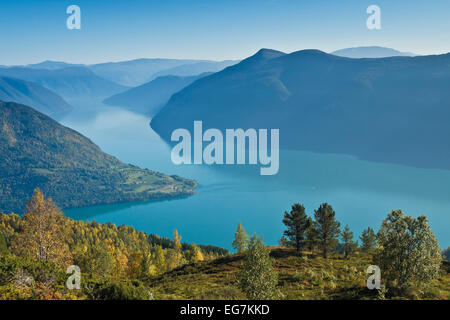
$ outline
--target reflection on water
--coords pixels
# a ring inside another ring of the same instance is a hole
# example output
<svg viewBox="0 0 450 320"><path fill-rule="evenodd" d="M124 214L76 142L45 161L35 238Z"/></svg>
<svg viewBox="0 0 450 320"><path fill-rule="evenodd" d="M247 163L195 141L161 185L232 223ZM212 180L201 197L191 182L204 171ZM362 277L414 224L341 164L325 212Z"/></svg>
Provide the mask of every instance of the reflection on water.
<svg viewBox="0 0 450 320"><path fill-rule="evenodd" d="M174 229L178 229L184 241L217 245L229 248L237 223L242 222L248 233L261 233L268 244L276 244L283 232L282 219L283 213L294 202L304 203L309 215L323 202L329 202L334 208L338 219L343 225L348 224L357 235L368 226L377 228L390 210L400 208L414 216L423 213L429 217L433 230L439 238L441 247L447 247L450 243L450 236L447 232L450 220L450 199L448 195L450 188L450 171L411 168L403 166L362 161L350 156L323 154L286 150L280 150L280 172L274 176L259 176L259 166L202 166L194 165L175 166L170 159L170 149L149 126L149 118L121 109L104 106L99 103L80 103L76 112L63 119L62 123L84 134L101 147L104 151L117 157L123 161L167 173L197 179L200 184L196 195L183 199L110 205L64 210L68 216L78 219L132 225L139 230L170 237Z"/></svg>

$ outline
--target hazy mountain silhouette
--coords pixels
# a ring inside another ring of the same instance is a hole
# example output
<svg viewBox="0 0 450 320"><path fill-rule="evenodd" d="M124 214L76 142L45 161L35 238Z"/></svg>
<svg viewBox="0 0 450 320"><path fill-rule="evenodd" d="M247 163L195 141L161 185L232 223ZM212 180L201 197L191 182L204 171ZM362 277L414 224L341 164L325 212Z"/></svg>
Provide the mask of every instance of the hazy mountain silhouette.
<svg viewBox="0 0 450 320"><path fill-rule="evenodd" d="M24 67L36 69L41 69L54 70L66 68L71 67L81 67L85 65L79 64L73 64L64 62L47 60L42 62L34 64L29 64L25 66Z"/></svg>
<svg viewBox="0 0 450 320"><path fill-rule="evenodd" d="M0 68L0 75L10 77L16 78L28 81L36 82L67 99L75 99L81 96L93 98L105 98L112 95L127 89L128 88L123 86L102 78L98 76L86 67L71 67L51 70L45 69L36 69L24 67L11 67L7 68Z"/></svg>
<svg viewBox="0 0 450 320"><path fill-rule="evenodd" d="M398 56L415 56L415 54L408 52L401 52L391 48L376 46L369 46L365 47L356 47L341 49L330 53L332 54L344 57L355 58L380 58Z"/></svg>
<svg viewBox="0 0 450 320"><path fill-rule="evenodd" d="M39 63L22 66L0 66L1 69L40 69L52 71L70 68L85 68L93 71L95 75L123 86L133 87L141 85L150 81L160 76L168 75L187 76L192 76L207 72L216 72L221 70L226 67L236 63L237 61L228 60L222 61L197 60L181 59L144 59L146 58L126 61L101 63L88 65L80 64L75 64L58 61L47 60Z"/></svg>
<svg viewBox="0 0 450 320"><path fill-rule="evenodd" d="M197 60L159 59L136 59L136 60L117 62L111 62L92 65L88 67L98 75L106 79L128 86L138 86L152 80L152 76L156 73L162 70L167 69L186 64L195 63L199 61Z"/></svg>
<svg viewBox="0 0 450 320"><path fill-rule="evenodd" d="M172 68L163 70L156 73L151 77L156 78L162 76L170 75L181 76L192 76L207 72L217 72L222 70L227 67L235 64L239 62L235 60L227 60L223 61L203 61L194 63L186 64Z"/></svg>
<svg viewBox="0 0 450 320"><path fill-rule="evenodd" d="M286 54L276 51L263 49L253 56L220 72L198 80L173 96L151 122L151 127L168 142L174 128L186 128L192 130L194 120L202 120L204 129L211 128L280 128L280 145L285 148L301 149L319 152L352 154L364 159L400 163L415 166L450 169L449 127L450 111L450 54L430 56L381 58L377 59L353 59L335 56L316 50L305 50Z"/></svg>
<svg viewBox="0 0 450 320"><path fill-rule="evenodd" d="M57 119L61 117L71 110L72 108L65 100L58 95L42 86L36 83L26 81L7 77L0 77L0 100L10 102L14 102L28 105L45 114Z"/></svg>
<svg viewBox="0 0 450 320"><path fill-rule="evenodd" d="M218 61L198 60L176 59L135 59L137 60L96 64L88 67L100 76L123 85L130 86L139 86L160 76L167 75L191 76L206 72L215 72L221 70L226 66L236 63L232 61Z"/></svg>
<svg viewBox="0 0 450 320"><path fill-rule="evenodd" d="M173 75L159 77L154 80L140 86L128 90L110 97L104 100L104 103L109 105L120 106L136 112L153 115L161 109L168 101L172 95L197 80L212 73L205 73L195 76L186 77L172 76Z"/></svg>

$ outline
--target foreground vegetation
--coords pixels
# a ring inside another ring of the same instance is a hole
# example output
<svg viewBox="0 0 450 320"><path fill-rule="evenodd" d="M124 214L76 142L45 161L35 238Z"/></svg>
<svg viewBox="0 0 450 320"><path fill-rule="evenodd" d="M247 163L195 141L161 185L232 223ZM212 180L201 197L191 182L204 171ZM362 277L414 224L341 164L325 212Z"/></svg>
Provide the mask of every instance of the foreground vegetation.
<svg viewBox="0 0 450 320"><path fill-rule="evenodd" d="M297 252L294 248L276 247L270 247L270 255L274 260L274 268L278 275L278 289L280 293L279 299L301 300L306 299L330 299L334 300L347 299L450 299L450 265L447 261L442 265L438 278L434 279L426 288L411 287L401 295L384 294L376 290L369 290L366 286L366 281L369 276L366 272L367 267L372 264L373 255L365 253L356 253L346 260L342 254L332 253L328 259L324 259L319 252L302 251L302 256L298 256ZM242 264L246 255L236 254L235 255L219 258L212 261L205 261L187 265L146 281L157 299L247 299L246 295L240 288L239 278Z"/></svg>
<svg viewBox="0 0 450 320"><path fill-rule="evenodd" d="M249 237L240 223L232 243L238 253L231 255L223 248L183 243L176 229L172 239L149 235L126 226L77 221L65 217L51 199L47 199L36 189L23 217L13 214L0 214L0 299L256 299L450 299L450 265L448 261L441 262L441 253L424 217L414 218L405 216L399 209L390 213L376 234L370 227L361 234L361 247L353 238L353 234L347 226L341 230L332 207L324 203L314 213L314 219L307 216L302 205L294 204L291 211L285 213L283 221L287 227L278 247L266 247L258 236ZM381 267L381 285L379 289L369 290L367 268L375 264ZM79 282L74 277L77 268L81 272Z"/></svg>
<svg viewBox="0 0 450 320"><path fill-rule="evenodd" d="M158 275L188 263L212 259L229 253L227 250L218 247L181 243L181 238L175 229L173 240L139 232L130 227L107 224L101 225L94 221L87 223L66 218L50 199L46 199L40 191L36 189L32 199L28 202L26 212L22 218L15 214L0 214L0 299L152 299L149 287L141 281L145 278ZM82 284L80 290L69 290L65 284L69 276L66 271L71 264L80 268L82 277Z"/></svg>

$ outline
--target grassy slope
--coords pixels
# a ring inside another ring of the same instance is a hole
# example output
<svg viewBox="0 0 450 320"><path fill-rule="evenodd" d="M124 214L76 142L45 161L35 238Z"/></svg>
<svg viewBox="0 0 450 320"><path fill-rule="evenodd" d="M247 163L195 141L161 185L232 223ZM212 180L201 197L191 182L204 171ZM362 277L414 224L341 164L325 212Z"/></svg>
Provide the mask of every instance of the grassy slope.
<svg viewBox="0 0 450 320"><path fill-rule="evenodd" d="M335 255L326 260L319 256L306 251L302 257L296 256L293 250L275 247L271 251L271 255L275 260L275 267L279 275L279 283L284 299L371 299L376 298L376 292L368 290L365 285L367 277L365 270L371 264L371 257L367 254L357 254L348 259L343 259L342 255ZM242 258L241 254L184 266L147 281L157 299L246 299L237 286L237 277ZM443 265L442 276L431 284L430 288L425 290L421 297L428 299L450 299L450 267L448 263ZM393 297L396 298L413 298L419 292L411 291L409 297Z"/></svg>

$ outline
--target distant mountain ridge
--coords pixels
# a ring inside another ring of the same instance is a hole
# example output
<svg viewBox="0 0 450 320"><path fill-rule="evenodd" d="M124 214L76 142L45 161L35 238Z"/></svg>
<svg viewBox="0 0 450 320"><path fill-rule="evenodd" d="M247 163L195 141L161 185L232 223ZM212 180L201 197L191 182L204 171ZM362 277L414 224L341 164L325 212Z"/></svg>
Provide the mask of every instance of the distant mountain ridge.
<svg viewBox="0 0 450 320"><path fill-rule="evenodd" d="M47 116L29 107L20 104L0 102L0 211L21 213L24 209L25 203L36 187L40 188L45 194L53 198L57 205L63 208L78 207L110 203L140 201L170 198L192 194L197 185L196 181L174 176L168 176L152 170L142 169L122 162L116 158L103 152L100 148L87 138L75 131L59 124Z"/></svg>
<svg viewBox="0 0 450 320"><path fill-rule="evenodd" d="M102 63L88 66L93 72L102 77L111 81L117 82L117 83L131 87L137 86L152 80L152 75L162 70L197 62L193 60L163 59L137 59L128 61Z"/></svg>
<svg viewBox="0 0 450 320"><path fill-rule="evenodd" d="M304 50L286 54L273 50L262 49L257 53L235 65L195 82L172 96L169 101L151 121L151 126L166 142L175 128L186 128L192 130L193 120L203 120L203 129L212 128L224 129L229 128L280 128L280 145L284 148L353 155L366 160L389 162L429 168L450 169L450 150L447 146L450 129L447 123L450 118L450 54L412 57L397 57L374 59L353 59L327 54L318 50Z"/></svg>
<svg viewBox="0 0 450 320"><path fill-rule="evenodd" d="M184 77L198 75L204 73L208 73L217 72L222 70L227 67L239 62L235 60L225 60L223 61L203 61L187 64L183 64L183 65L163 70L156 73L152 76L155 79L162 76L168 76L168 75Z"/></svg>
<svg viewBox="0 0 450 320"><path fill-rule="evenodd" d="M14 102L28 105L39 111L56 119L57 118L61 117L71 111L74 108L70 105L62 98L53 92L36 83L26 81L7 77L0 77L0 100L10 102Z"/></svg>
<svg viewBox="0 0 450 320"><path fill-rule="evenodd" d="M132 111L145 114L152 115L156 114L168 101L172 95L197 80L213 73L204 73L200 75L184 77L170 75L159 77L145 84L128 90L110 97L104 100L104 103L110 105L123 107Z"/></svg>
<svg viewBox="0 0 450 320"><path fill-rule="evenodd" d="M217 61L207 60L179 59L149 58L142 58L133 60L114 62L108 62L88 65L67 63L65 62L48 60L38 63L19 66L0 66L0 68L20 68L33 69L56 70L74 67L81 67L86 68L92 71L98 76L126 87L135 87L148 82L158 77L167 75L186 76L192 76L207 72L216 72L221 70L226 67L239 62L232 60Z"/></svg>
<svg viewBox="0 0 450 320"><path fill-rule="evenodd" d="M70 67L82 67L85 65L79 64L75 64L57 61L56 61L47 60L42 62L33 64L29 64L22 67L37 69L42 69L53 70L62 69Z"/></svg>
<svg viewBox="0 0 450 320"><path fill-rule="evenodd" d="M376 46L367 46L365 47L355 47L342 49L331 52L331 54L344 57L355 58L381 58L397 56L416 56L415 54L408 52L402 52L391 48Z"/></svg>
<svg viewBox="0 0 450 320"><path fill-rule="evenodd" d="M127 89L128 88L97 76L93 71L85 67L78 67L73 66L65 68L52 70L44 69L38 69L22 67L16 67L0 68L0 76L5 76L38 83L43 86L67 99L77 98L80 96L87 96L93 98L105 98L112 95Z"/></svg>

